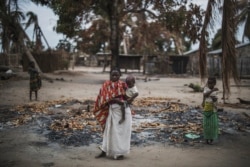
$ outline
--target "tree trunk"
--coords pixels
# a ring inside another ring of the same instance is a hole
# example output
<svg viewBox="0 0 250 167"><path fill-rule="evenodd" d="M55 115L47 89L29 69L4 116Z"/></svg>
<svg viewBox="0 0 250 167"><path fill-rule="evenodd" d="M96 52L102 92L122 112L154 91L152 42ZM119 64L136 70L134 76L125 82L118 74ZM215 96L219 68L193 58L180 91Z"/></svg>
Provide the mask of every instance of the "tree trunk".
<svg viewBox="0 0 250 167"><path fill-rule="evenodd" d="M114 67L118 67L119 69L119 45L120 41L119 36L119 11L120 1L122 0L113 0L110 5L112 5L110 13L110 21L111 35L110 40L111 54L111 71Z"/></svg>
<svg viewBox="0 0 250 167"><path fill-rule="evenodd" d="M236 49L235 48L236 40L235 38L236 26L234 17L236 13L235 6L235 0L227 0L229 1L224 1L223 7L222 28L222 72L223 92L223 96L228 96L230 93L230 79L232 76L237 86L239 81L237 69Z"/></svg>
<svg viewBox="0 0 250 167"><path fill-rule="evenodd" d="M29 60L29 61L33 61L35 65L35 67L38 71L39 73L43 73L42 72L38 64L37 63L37 62L29 50L25 45L22 45L22 49L23 48L25 53L27 56Z"/></svg>
<svg viewBox="0 0 250 167"><path fill-rule="evenodd" d="M24 39L27 39L30 43L30 40L28 36L20 24L19 27L21 31L19 39L19 43L22 48L23 48L25 53L27 56L29 60L29 61L33 61L35 65L35 67L38 71L39 73L43 73L42 72L37 62L33 56L30 51L24 43Z"/></svg>

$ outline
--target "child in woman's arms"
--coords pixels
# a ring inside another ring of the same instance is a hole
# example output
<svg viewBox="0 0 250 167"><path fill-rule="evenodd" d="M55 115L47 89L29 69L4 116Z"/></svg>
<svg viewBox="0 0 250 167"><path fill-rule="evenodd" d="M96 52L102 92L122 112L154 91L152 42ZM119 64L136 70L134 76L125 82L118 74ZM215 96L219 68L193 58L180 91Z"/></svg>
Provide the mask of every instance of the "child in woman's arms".
<svg viewBox="0 0 250 167"><path fill-rule="evenodd" d="M126 90L125 101L123 105L122 106L122 117L120 121L119 120L120 125L125 119L125 109L127 106L128 105L132 104L133 100L139 95L138 90L135 84L135 80L134 76L130 75L126 78L127 89Z"/></svg>

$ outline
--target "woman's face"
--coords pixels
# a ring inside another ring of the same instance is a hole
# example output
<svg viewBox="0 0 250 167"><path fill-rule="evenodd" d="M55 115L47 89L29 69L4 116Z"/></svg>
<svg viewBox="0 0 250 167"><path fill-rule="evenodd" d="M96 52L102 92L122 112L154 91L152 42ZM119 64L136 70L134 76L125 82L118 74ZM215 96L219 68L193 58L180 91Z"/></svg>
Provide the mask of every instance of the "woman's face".
<svg viewBox="0 0 250 167"><path fill-rule="evenodd" d="M119 80L120 78L120 74L117 70L113 70L111 73L111 78L109 79L113 82L115 82Z"/></svg>

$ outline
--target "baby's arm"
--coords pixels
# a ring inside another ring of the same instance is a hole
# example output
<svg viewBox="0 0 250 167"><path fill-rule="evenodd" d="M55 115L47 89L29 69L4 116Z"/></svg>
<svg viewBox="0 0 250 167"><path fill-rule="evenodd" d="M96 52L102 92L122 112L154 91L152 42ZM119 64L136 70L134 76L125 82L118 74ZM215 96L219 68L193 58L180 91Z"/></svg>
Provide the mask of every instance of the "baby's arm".
<svg viewBox="0 0 250 167"><path fill-rule="evenodd" d="M133 101L139 94L138 92L137 92L133 94L133 96L128 98L127 101L127 102L131 104Z"/></svg>
<svg viewBox="0 0 250 167"><path fill-rule="evenodd" d="M120 121L119 122L120 125L123 121L124 123L125 117L125 108L124 103L122 106L121 104L122 117Z"/></svg>

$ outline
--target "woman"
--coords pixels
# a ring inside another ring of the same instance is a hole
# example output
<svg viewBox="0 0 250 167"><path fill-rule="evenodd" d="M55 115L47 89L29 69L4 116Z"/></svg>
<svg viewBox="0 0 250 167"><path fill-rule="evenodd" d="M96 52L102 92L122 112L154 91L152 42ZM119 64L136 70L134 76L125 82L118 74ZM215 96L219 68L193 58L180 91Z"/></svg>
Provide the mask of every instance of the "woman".
<svg viewBox="0 0 250 167"><path fill-rule="evenodd" d="M113 69L111 72L110 80L104 82L97 98L95 105L95 109L94 113L98 121L104 130L103 138L103 142L101 148L102 152L95 158L107 157L105 156L111 156L115 159L123 159L125 154L128 154L130 150L131 131L132 127L132 120L131 111L128 106L125 111L126 119L123 123L119 124L119 120L121 119L122 115L122 107L125 93L126 85L120 78L121 74L119 69Z"/></svg>

